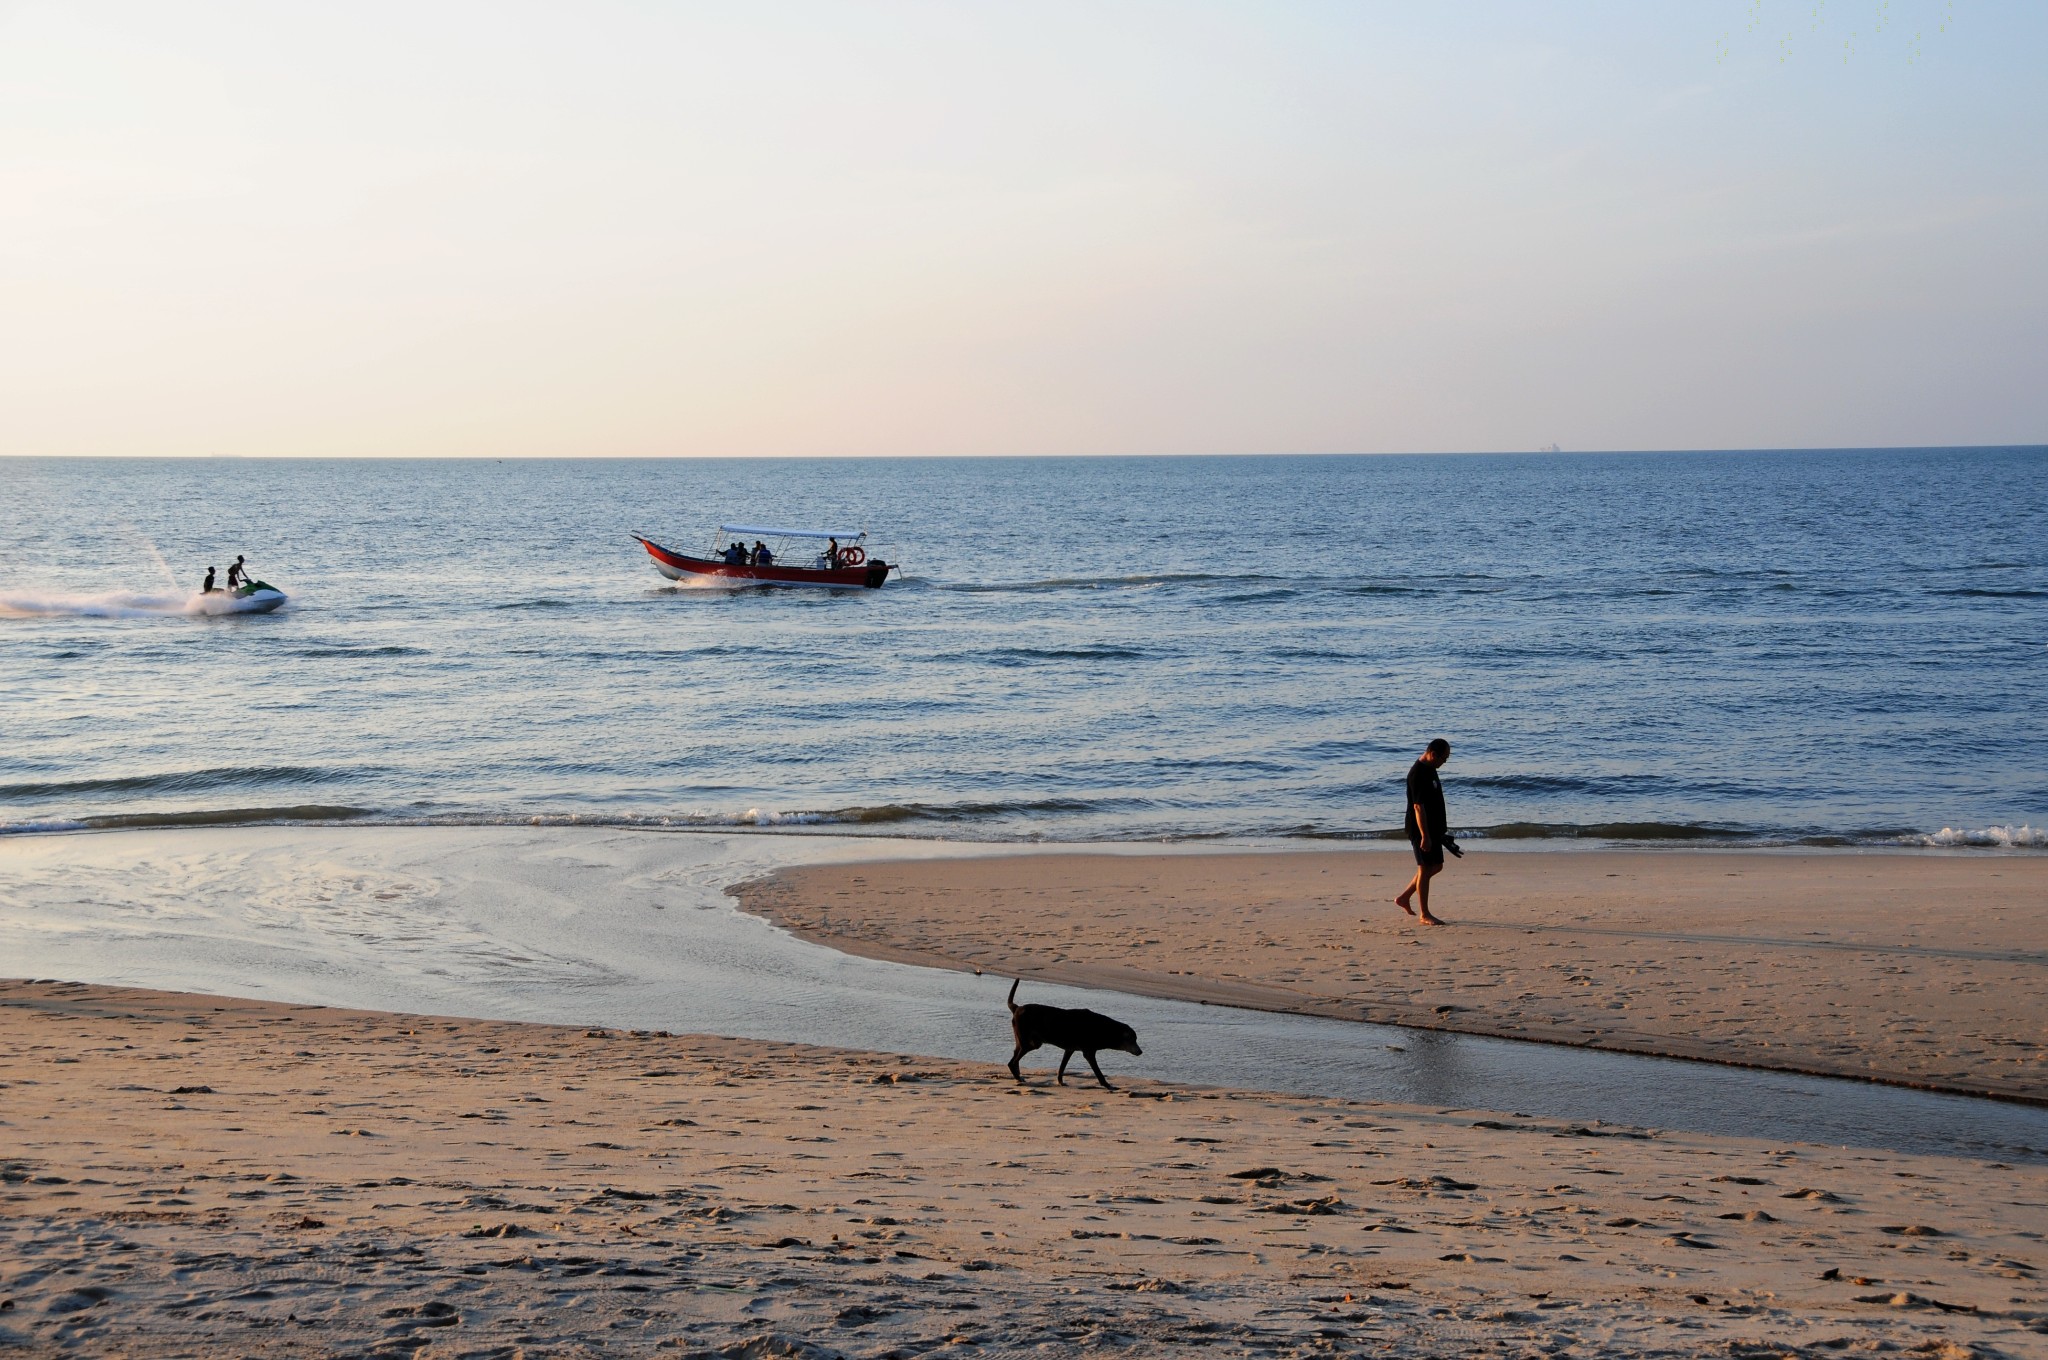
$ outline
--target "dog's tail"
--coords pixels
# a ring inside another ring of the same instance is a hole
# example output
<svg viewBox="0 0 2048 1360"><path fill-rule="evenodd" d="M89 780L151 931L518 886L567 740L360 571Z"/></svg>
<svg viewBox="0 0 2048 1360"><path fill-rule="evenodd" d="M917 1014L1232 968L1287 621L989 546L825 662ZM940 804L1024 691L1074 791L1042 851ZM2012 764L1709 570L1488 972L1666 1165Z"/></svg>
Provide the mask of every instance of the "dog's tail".
<svg viewBox="0 0 2048 1360"><path fill-rule="evenodd" d="M1015 1000L1017 989L1021 979L1014 979L1006 1001L1010 1010L1014 1013L1020 1009Z"/></svg>

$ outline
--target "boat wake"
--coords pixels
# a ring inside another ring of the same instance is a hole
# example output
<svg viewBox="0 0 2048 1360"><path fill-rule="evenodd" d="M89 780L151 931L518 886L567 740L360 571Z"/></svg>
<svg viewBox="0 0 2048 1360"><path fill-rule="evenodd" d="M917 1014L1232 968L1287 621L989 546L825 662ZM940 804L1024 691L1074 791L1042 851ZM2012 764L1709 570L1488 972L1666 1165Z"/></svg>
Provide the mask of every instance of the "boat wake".
<svg viewBox="0 0 2048 1360"><path fill-rule="evenodd" d="M194 612L201 597L196 594L147 594L132 592L109 592L95 595L20 593L0 595L0 617L38 617L135 618L183 615Z"/></svg>
<svg viewBox="0 0 2048 1360"><path fill-rule="evenodd" d="M232 613L268 612L284 601L279 592L260 592L254 597L231 595L225 592L152 594L118 591L92 595L52 593L24 593L0 594L0 617L23 618L102 618L113 619L208 616Z"/></svg>

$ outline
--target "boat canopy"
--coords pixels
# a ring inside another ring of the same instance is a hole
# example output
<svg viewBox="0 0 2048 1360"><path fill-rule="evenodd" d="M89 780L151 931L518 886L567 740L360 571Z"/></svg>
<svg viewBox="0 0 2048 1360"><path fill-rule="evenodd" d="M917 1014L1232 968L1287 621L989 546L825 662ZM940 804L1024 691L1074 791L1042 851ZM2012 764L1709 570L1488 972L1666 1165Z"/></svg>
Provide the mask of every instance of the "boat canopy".
<svg viewBox="0 0 2048 1360"><path fill-rule="evenodd" d="M798 538L822 540L837 539L843 542L857 542L865 537L865 532L848 530L830 531L721 524L718 531L723 534L750 536L762 538Z"/></svg>

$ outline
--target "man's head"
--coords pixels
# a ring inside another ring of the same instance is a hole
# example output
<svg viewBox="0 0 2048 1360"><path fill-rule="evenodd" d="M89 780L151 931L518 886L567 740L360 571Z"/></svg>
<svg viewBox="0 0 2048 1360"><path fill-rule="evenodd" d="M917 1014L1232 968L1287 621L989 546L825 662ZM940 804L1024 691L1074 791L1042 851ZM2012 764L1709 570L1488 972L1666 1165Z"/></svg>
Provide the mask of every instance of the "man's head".
<svg viewBox="0 0 2048 1360"><path fill-rule="evenodd" d="M1441 766L1447 761L1451 752L1450 742L1440 737L1431 741L1425 749L1424 759L1433 766Z"/></svg>

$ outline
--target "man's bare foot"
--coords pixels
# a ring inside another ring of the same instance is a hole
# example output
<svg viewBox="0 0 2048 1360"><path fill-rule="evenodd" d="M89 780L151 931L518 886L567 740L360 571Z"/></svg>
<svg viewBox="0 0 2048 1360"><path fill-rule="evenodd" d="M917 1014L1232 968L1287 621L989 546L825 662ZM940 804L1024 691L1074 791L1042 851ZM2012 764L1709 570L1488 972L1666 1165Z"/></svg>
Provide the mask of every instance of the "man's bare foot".
<svg viewBox="0 0 2048 1360"><path fill-rule="evenodd" d="M1440 918L1430 914L1425 913L1419 918L1422 924L1433 926L1443 924Z"/></svg>
<svg viewBox="0 0 2048 1360"><path fill-rule="evenodd" d="M1407 895L1402 895L1394 899L1396 905L1400 906L1404 912L1412 916L1415 914L1414 909L1411 907Z"/></svg>

